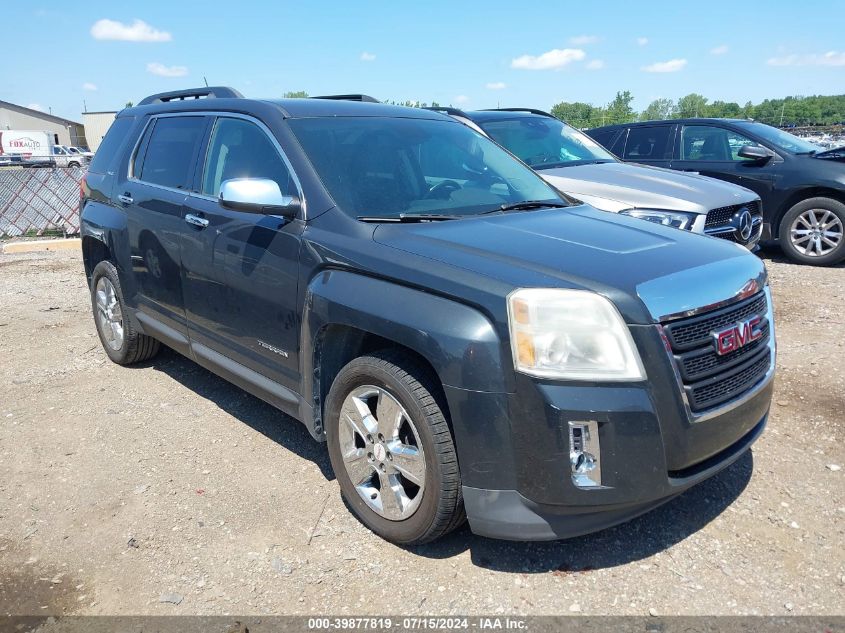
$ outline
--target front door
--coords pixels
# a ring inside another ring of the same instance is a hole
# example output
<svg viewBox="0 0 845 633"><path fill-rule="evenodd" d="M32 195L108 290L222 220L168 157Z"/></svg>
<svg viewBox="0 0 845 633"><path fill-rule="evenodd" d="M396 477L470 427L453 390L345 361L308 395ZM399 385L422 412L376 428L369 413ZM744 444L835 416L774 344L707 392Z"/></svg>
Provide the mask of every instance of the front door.
<svg viewBox="0 0 845 633"><path fill-rule="evenodd" d="M774 181L773 169L782 161L776 156L764 164L757 161L740 157L737 152L745 145L760 145L742 134L726 127L711 125L684 125L681 129L676 151L678 158L672 161L672 168L687 171L692 171L733 183L750 189L761 197L764 209L768 208Z"/></svg>
<svg viewBox="0 0 845 633"><path fill-rule="evenodd" d="M305 224L299 220L292 221L276 216L242 212L223 208L218 201L221 183L233 178L268 178L277 182L283 194L301 196L278 144L263 125L251 119L222 116L215 121L196 191L186 201L182 235L182 259L186 308L192 344L198 357L209 350L294 391L298 390L299 319L296 309L300 236Z"/></svg>

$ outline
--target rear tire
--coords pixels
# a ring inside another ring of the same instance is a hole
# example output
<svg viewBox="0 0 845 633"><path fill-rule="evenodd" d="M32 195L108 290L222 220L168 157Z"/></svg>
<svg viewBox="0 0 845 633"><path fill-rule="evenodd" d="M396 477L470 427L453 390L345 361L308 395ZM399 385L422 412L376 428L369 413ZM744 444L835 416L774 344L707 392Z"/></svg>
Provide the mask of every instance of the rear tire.
<svg viewBox="0 0 845 633"><path fill-rule="evenodd" d="M344 367L334 380L326 401L325 425L330 459L344 498L355 516L368 528L385 539L401 545L417 545L435 540L461 525L465 519L460 476L453 438L442 408L435 396L440 390L427 370L407 355L391 351L384 351L355 359Z"/></svg>
<svg viewBox="0 0 845 633"><path fill-rule="evenodd" d="M111 261L102 261L92 270L91 289L92 304L97 331L105 352L114 363L128 365L145 361L155 356L160 348L160 341L136 331L128 317L129 312L126 307L117 270Z"/></svg>
<svg viewBox="0 0 845 633"><path fill-rule="evenodd" d="M785 254L794 261L805 264L821 266L833 265L845 259L845 235L842 230L845 225L845 204L830 198L816 197L799 202L788 210L781 220L779 230L780 245Z"/></svg>

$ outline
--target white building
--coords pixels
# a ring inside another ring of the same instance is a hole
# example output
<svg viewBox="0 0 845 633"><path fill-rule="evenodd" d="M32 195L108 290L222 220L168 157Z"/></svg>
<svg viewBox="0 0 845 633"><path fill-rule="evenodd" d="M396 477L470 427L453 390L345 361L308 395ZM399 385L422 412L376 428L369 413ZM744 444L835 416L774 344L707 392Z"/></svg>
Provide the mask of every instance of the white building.
<svg viewBox="0 0 845 633"><path fill-rule="evenodd" d="M87 146L84 126L80 123L47 113L0 100L0 130L35 130L52 132L54 136L54 143L58 144L76 146Z"/></svg>
<svg viewBox="0 0 845 633"><path fill-rule="evenodd" d="M100 112L82 112L85 135L90 150L96 152L102 140L115 118L117 112L113 111L104 111Z"/></svg>

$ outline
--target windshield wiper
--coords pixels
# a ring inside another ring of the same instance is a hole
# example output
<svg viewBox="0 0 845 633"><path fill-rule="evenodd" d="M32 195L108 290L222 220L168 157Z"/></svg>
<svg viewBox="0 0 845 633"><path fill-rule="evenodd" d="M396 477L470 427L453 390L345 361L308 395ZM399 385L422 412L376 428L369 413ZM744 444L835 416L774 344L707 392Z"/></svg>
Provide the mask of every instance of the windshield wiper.
<svg viewBox="0 0 845 633"><path fill-rule="evenodd" d="M463 218L468 216L457 215L437 214L414 214L402 213L396 216L357 216L359 221L365 222L404 223L431 222L435 221L454 220Z"/></svg>
<svg viewBox="0 0 845 633"><path fill-rule="evenodd" d="M484 213L489 213L527 210L543 208L568 208L570 205L562 203L546 201L523 201L510 204L503 204L498 208Z"/></svg>

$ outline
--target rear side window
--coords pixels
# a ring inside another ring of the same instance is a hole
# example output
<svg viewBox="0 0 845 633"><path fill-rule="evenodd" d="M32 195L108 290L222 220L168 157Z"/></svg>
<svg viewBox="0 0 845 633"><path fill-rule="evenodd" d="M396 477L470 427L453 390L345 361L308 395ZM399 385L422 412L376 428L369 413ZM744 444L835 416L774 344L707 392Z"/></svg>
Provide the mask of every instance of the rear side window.
<svg viewBox="0 0 845 633"><path fill-rule="evenodd" d="M103 139L89 167L89 171L97 173L105 173L110 163L118 149L122 146L135 120L133 117L124 117L115 119Z"/></svg>
<svg viewBox="0 0 845 633"><path fill-rule="evenodd" d="M199 116L180 116L178 117L162 117L157 120L150 136L139 173L135 172L136 177L145 182L175 188L183 188L187 186L198 147L205 128L206 118ZM135 169L139 167L136 162Z"/></svg>
<svg viewBox="0 0 845 633"><path fill-rule="evenodd" d="M609 149L618 131L619 130L611 129L613 130L591 131L590 130L589 135L600 144L607 149Z"/></svg>
<svg viewBox="0 0 845 633"><path fill-rule="evenodd" d="M669 158L668 151L670 133L672 126L647 126L645 127L634 127L630 128L623 157L627 160L660 160Z"/></svg>

